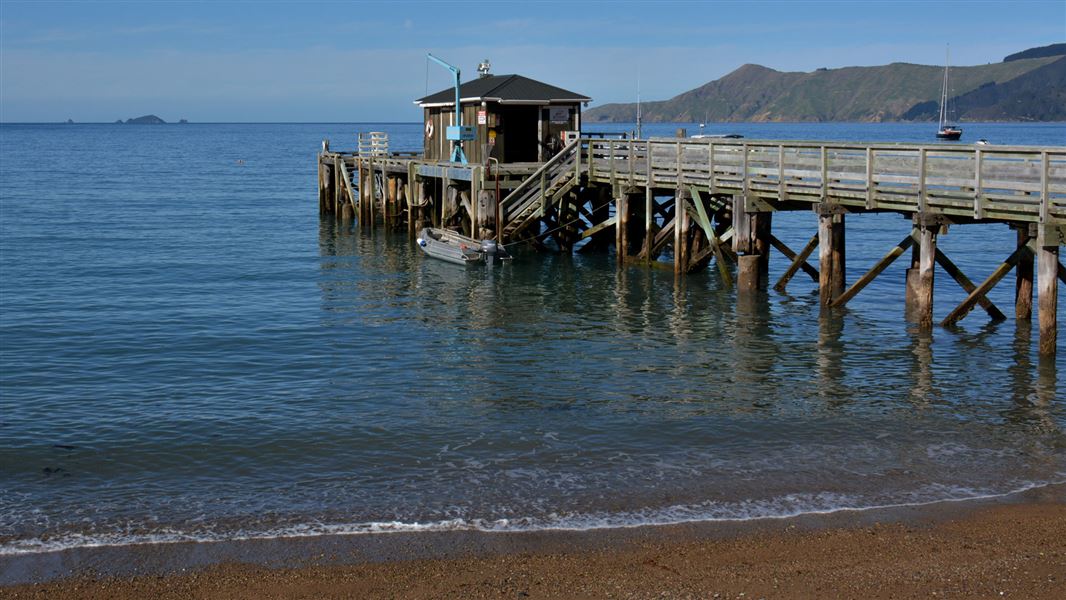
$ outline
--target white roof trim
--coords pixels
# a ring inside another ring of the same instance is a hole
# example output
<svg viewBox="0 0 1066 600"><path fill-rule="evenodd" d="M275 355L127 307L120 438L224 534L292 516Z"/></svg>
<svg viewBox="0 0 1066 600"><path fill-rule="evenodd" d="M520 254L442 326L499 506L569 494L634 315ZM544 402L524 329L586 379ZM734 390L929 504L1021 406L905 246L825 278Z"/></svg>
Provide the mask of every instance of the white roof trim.
<svg viewBox="0 0 1066 600"><path fill-rule="evenodd" d="M496 97L471 97L467 98L460 98L460 103L495 102L502 104L517 105L538 105L561 104L573 104L585 102L591 102L591 98L558 99L542 100L506 100ZM412 103L425 108L454 106L455 102L422 103L415 101Z"/></svg>

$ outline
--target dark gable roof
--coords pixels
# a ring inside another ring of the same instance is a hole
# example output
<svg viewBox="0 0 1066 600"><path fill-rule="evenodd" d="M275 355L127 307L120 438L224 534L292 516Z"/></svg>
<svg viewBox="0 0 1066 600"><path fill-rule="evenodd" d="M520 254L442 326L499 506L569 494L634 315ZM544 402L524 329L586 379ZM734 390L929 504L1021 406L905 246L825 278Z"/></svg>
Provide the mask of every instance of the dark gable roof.
<svg viewBox="0 0 1066 600"><path fill-rule="evenodd" d="M550 102L590 102L590 98L519 75L512 74L508 75L492 75L475 79L461 84L460 89L461 102L492 101L504 103L537 103L546 104ZM454 105L454 86L417 100L416 105Z"/></svg>

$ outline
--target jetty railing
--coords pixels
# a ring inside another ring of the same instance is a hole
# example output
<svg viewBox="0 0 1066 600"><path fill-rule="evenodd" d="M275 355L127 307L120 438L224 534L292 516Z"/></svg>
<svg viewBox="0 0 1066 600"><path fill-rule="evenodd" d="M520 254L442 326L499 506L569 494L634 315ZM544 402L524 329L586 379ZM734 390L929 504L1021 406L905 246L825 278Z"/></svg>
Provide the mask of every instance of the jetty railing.
<svg viewBox="0 0 1066 600"><path fill-rule="evenodd" d="M598 182L683 189L693 186L711 194L737 194L781 202L830 203L869 210L930 213L1016 222L1066 222L1066 149L1022 147L877 144L671 139L642 140L581 139L589 178Z"/></svg>
<svg viewBox="0 0 1066 600"><path fill-rule="evenodd" d="M360 132L358 135L358 152L359 156L384 156L389 155L389 142L388 133L384 132Z"/></svg>

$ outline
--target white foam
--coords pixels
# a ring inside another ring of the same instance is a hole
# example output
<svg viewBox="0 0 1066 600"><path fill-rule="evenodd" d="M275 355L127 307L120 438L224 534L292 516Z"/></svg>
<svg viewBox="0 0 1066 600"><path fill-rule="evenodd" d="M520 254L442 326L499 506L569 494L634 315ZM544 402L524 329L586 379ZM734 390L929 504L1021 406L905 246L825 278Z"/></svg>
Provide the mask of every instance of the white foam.
<svg viewBox="0 0 1066 600"><path fill-rule="evenodd" d="M825 493L791 494L764 501L744 501L725 503L709 502L633 511L560 515L553 513L543 517L525 517L492 520L455 518L429 522L384 521L355 523L309 523L251 532L239 531L229 533L193 532L165 529L148 534L109 533L95 534L70 533L42 539L38 538L8 541L0 545L0 556L20 555L63 551L68 549L190 542L215 542L344 535L359 535L410 532L477 531L483 532L584 531L670 525L705 522L738 522L771 519L785 519L803 516L929 506L936 504L997 499L1045 487L1066 484L1066 480L1027 483L1008 491L998 492L969 488L932 485L924 490L903 494L913 499L875 504L860 504L857 498L844 494Z"/></svg>

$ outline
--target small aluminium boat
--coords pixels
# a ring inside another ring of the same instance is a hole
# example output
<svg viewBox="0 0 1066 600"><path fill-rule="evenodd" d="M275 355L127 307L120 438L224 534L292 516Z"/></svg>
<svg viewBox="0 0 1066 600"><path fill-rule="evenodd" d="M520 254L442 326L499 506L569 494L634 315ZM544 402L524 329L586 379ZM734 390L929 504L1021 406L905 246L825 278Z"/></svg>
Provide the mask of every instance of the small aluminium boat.
<svg viewBox="0 0 1066 600"><path fill-rule="evenodd" d="M475 264L484 264L488 257L507 259L512 258L493 240L485 240L479 241L450 230L439 228L424 228L421 232L416 243L427 256L453 263L462 265Z"/></svg>

